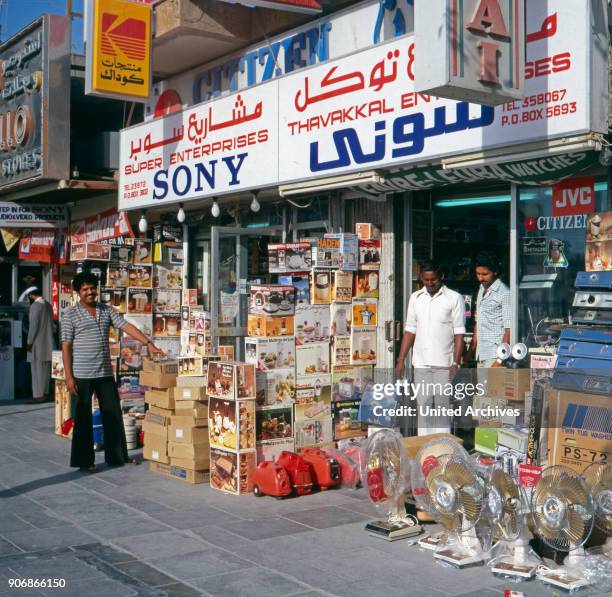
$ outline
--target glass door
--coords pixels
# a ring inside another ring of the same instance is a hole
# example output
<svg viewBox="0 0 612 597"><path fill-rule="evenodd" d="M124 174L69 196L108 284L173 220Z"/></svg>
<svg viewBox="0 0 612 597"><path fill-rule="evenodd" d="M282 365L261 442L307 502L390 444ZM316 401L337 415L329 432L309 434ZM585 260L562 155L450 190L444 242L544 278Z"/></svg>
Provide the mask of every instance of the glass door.
<svg viewBox="0 0 612 597"><path fill-rule="evenodd" d="M244 339L247 335L249 285L271 283L271 277L268 271L268 244L283 242L283 227L249 229L245 228L212 226L211 230L210 251L210 304L212 341L213 351L220 345L230 345L235 347L235 356L239 361L244 358Z"/></svg>

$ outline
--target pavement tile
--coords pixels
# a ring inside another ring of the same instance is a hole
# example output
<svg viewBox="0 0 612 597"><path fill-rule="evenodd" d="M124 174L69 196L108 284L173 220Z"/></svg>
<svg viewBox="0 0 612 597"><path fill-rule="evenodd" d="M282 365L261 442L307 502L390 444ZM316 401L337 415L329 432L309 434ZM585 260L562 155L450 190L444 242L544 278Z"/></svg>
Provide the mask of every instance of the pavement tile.
<svg viewBox="0 0 612 597"><path fill-rule="evenodd" d="M79 560L75 555L65 554L54 555L50 557L44 554L39 554L34 556L23 557L20 561L16 561L10 565L10 569L18 575L25 578L54 578L72 580L70 581L85 579L102 578L105 576L95 568Z"/></svg>
<svg viewBox="0 0 612 597"><path fill-rule="evenodd" d="M31 511L25 511L17 514L18 517L34 527L39 529L60 527L67 524L66 520L57 517L46 511L33 510Z"/></svg>
<svg viewBox="0 0 612 597"><path fill-rule="evenodd" d="M99 543L92 543L72 547L73 551L78 554L86 554L95 556L98 559L111 564L126 562L135 560L135 557L131 554L116 549L112 546Z"/></svg>
<svg viewBox="0 0 612 597"><path fill-rule="evenodd" d="M308 510L304 510L285 515L286 518L311 527L319 529L329 528L367 520L367 517L362 514L334 506L329 506Z"/></svg>
<svg viewBox="0 0 612 597"><path fill-rule="evenodd" d="M98 537L105 539L111 539L141 535L167 530L169 530L167 526L158 523L148 518L135 516L124 518L120 518L81 525L83 529L90 532Z"/></svg>
<svg viewBox="0 0 612 597"><path fill-rule="evenodd" d="M0 536L0 557L8 556L16 554L21 553L20 549L12 543Z"/></svg>
<svg viewBox="0 0 612 597"><path fill-rule="evenodd" d="M25 530L30 530L35 527L13 513L2 513L0 516L0 532L7 532Z"/></svg>
<svg viewBox="0 0 612 597"><path fill-rule="evenodd" d="M195 579L189 582L195 586L216 597L278 597L299 592L307 587L284 576L273 572L271 570L257 567L224 574L211 576L201 579Z"/></svg>
<svg viewBox="0 0 612 597"><path fill-rule="evenodd" d="M200 508L192 510L179 510L181 511L168 510L152 515L155 519L161 522L177 529L191 529L194 525L201 526L205 526L209 524L213 524L217 525L221 522L239 522L239 518L210 506L203 504Z"/></svg>
<svg viewBox="0 0 612 597"><path fill-rule="evenodd" d="M67 586L58 593L58 589L51 589L44 592L44 595L57 597L59 594L62 597L82 597L86 595L88 597L129 597L137 594L137 591L118 582L110 579L101 579L94 582L87 580L67 582Z"/></svg>
<svg viewBox="0 0 612 597"><path fill-rule="evenodd" d="M252 567L251 563L228 552L217 549L208 549L206 550L180 555L150 561L155 567L179 579L188 580Z"/></svg>
<svg viewBox="0 0 612 597"><path fill-rule="evenodd" d="M141 536L118 538L112 541L113 544L141 559L149 560L201 551L211 546L183 531L165 531L163 532L156 532Z"/></svg>
<svg viewBox="0 0 612 597"><path fill-rule="evenodd" d="M4 533L4 537L16 545L24 551L30 552L43 550L58 547L66 547L91 542L93 537L80 529L66 524L65 526L51 529L36 529L28 531L24 531Z"/></svg>
<svg viewBox="0 0 612 597"><path fill-rule="evenodd" d="M255 541L268 538L309 531L308 527L289 520L285 518L274 517L251 520L247 520L238 522L224 523L219 525L235 534Z"/></svg>
<svg viewBox="0 0 612 597"><path fill-rule="evenodd" d="M166 586L160 587L156 589L156 597L197 597L202 595L202 592L184 584L180 583L175 583Z"/></svg>
<svg viewBox="0 0 612 597"><path fill-rule="evenodd" d="M177 580L170 577L140 561L133 561L117 564L114 566L131 577L149 586L154 587L173 583Z"/></svg>

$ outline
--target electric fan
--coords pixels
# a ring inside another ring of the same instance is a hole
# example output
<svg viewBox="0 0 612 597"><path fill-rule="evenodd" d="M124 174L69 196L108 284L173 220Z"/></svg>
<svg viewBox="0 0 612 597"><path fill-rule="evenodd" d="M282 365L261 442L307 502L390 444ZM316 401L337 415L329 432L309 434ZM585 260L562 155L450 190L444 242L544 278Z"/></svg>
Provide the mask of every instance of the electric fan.
<svg viewBox="0 0 612 597"><path fill-rule="evenodd" d="M595 519L593 524L607 536L605 545L590 549L588 554L600 554L605 555L612 559L612 466L608 463L598 462L592 464L585 470L583 475L592 495L595 511Z"/></svg>
<svg viewBox="0 0 612 597"><path fill-rule="evenodd" d="M412 464L411 479L412 493L417 506L421 510L432 514L433 507L426 480L427 473L439 464L439 457L446 455L453 455L469 461L469 453L457 442L447 438L437 438L429 441L422 446L417 454L416 458ZM417 542L420 547L431 550L436 550L449 538L446 530L439 533L426 535Z"/></svg>
<svg viewBox="0 0 612 597"><path fill-rule="evenodd" d="M537 566L541 563L540 559L531 554L529 543L531 536L525 520L525 504L522 498L520 489L514 478L500 468L494 468L489 479L486 492L487 496L486 503L487 516L492 528L494 538L498 541L492 549L492 558L488 564L493 573L517 579L529 579L533 577Z"/></svg>
<svg viewBox="0 0 612 597"><path fill-rule="evenodd" d="M536 577L545 582L569 591L591 584L580 571L585 559L584 545L592 530L595 512L592 495L583 477L571 468L561 465L556 465L545 469L532 494L531 509L537 535L548 545L557 551L565 551L570 552L562 567L555 569L539 568Z"/></svg>
<svg viewBox="0 0 612 597"><path fill-rule="evenodd" d="M388 429L380 429L367 439L365 448L366 460L365 482L370 499L378 511L386 517L384 519L371 522L366 525L366 531L372 535L390 540L396 540L416 535L421 532L421 528L416 519L412 516L407 515L404 504L406 493L410 491L410 462L403 448L402 437L398 432Z"/></svg>

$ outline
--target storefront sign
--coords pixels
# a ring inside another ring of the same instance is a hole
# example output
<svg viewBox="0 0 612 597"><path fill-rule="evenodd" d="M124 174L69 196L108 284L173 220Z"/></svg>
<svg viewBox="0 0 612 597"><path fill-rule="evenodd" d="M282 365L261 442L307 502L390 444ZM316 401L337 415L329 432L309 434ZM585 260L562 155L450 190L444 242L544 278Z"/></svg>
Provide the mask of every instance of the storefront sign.
<svg viewBox="0 0 612 597"><path fill-rule="evenodd" d="M515 99L522 99L524 88L525 46L525 0L428 0L415 4L415 43L420 55L427 58L417 61L415 71L415 89L419 92L466 101L496 105Z"/></svg>
<svg viewBox="0 0 612 597"><path fill-rule="evenodd" d="M25 231L22 234L19 245L19 259L29 261L35 261L43 263L51 263L53 258L53 252L55 237L55 231L46 229L34 229Z"/></svg>
<svg viewBox="0 0 612 597"><path fill-rule="evenodd" d="M524 222L524 227L526 232L566 230L586 228L587 218L587 214L583 215L555 216L542 216L538 217L532 216L526 218Z"/></svg>
<svg viewBox="0 0 612 597"><path fill-rule="evenodd" d="M86 46L86 94L135 101L144 101L150 96L151 77L152 11L150 6L125 0L88 0L86 14L87 41Z"/></svg>
<svg viewBox="0 0 612 597"><path fill-rule="evenodd" d="M67 226L68 222L67 210L64 206L56 205L34 204L19 204L12 202L0 202L0 228L63 228Z"/></svg>
<svg viewBox="0 0 612 597"><path fill-rule="evenodd" d="M99 242L115 238L127 236L134 239L134 234L130 223L125 212L119 212L115 209L110 209L91 217L81 220L72 223L70 230L70 244L100 243Z"/></svg>
<svg viewBox="0 0 612 597"><path fill-rule="evenodd" d="M595 181L593 177L583 177L565 181L554 185L552 191L552 216L572 215L592 213L595 211Z"/></svg>
<svg viewBox="0 0 612 597"><path fill-rule="evenodd" d="M19 230L1 228L0 231L5 248L6 252L9 253L12 249L19 241L21 234Z"/></svg>
<svg viewBox="0 0 612 597"><path fill-rule="evenodd" d="M278 179L278 84L274 82L220 100L121 131L120 142L120 163L119 210L132 209L162 202L175 202L274 185Z"/></svg>
<svg viewBox="0 0 612 597"><path fill-rule="evenodd" d="M45 179L67 178L69 170L68 160L70 81L70 21L68 17L44 15L9 40L0 47L0 191Z"/></svg>
<svg viewBox="0 0 612 597"><path fill-rule="evenodd" d="M239 3L245 3L249 5L247 6L266 8L309 14L313 14L320 13L322 10L321 4L319 0L248 0L248 2L243 2L240 0L222 0L222 1L234 4Z"/></svg>

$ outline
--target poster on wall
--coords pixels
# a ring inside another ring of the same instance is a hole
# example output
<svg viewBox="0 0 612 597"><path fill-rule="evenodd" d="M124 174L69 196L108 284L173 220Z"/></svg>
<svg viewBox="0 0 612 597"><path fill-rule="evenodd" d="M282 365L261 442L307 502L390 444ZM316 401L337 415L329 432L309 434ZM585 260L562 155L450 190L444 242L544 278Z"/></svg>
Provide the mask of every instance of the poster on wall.
<svg viewBox="0 0 612 597"><path fill-rule="evenodd" d="M587 220L587 225L585 263L585 267L586 271L607 271L612 270L612 211L591 214Z"/></svg>

